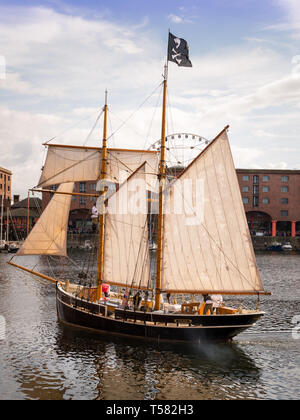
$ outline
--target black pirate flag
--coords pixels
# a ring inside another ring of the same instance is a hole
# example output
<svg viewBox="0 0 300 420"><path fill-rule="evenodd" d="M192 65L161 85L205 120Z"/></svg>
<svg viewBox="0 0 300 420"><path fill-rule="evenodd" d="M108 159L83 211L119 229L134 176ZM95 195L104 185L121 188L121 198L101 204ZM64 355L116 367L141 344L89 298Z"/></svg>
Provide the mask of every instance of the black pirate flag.
<svg viewBox="0 0 300 420"><path fill-rule="evenodd" d="M172 61L174 62L179 66L188 67L192 67L192 63L189 59L189 50L188 43L183 39L179 38L175 36L169 32L168 53L168 61Z"/></svg>

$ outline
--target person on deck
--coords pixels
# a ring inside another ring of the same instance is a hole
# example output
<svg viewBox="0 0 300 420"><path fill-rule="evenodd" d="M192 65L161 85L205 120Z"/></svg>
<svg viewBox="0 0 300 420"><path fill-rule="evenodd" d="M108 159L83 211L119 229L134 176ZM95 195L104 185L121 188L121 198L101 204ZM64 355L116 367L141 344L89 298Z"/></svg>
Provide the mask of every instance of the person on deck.
<svg viewBox="0 0 300 420"><path fill-rule="evenodd" d="M92 227L94 234L97 228L98 222L98 218L99 214L98 210L96 206L96 204L95 202L92 208L92 217L91 215L92 223Z"/></svg>
<svg viewBox="0 0 300 420"><path fill-rule="evenodd" d="M205 303L204 312L203 312L205 316L209 310L211 315L213 311L213 302L211 296L207 294L206 293L203 297Z"/></svg>
<svg viewBox="0 0 300 420"><path fill-rule="evenodd" d="M219 309L222 305L223 303L223 299L222 295L211 295L211 299L213 303L213 307L212 311L216 313L217 314L219 313Z"/></svg>

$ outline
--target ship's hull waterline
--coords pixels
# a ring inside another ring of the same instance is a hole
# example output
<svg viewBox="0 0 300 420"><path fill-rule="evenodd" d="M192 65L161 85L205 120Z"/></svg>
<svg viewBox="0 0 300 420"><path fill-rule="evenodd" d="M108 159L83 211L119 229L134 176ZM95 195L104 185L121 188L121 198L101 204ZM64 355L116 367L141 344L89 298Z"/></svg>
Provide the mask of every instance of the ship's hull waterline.
<svg viewBox="0 0 300 420"><path fill-rule="evenodd" d="M253 326L264 314L263 312L255 311L243 314L209 315L177 314L158 314L147 312L116 309L112 315L105 306L83 300L75 297L66 292L58 285L56 298L58 319L63 323L99 332L129 336L137 338L168 341L191 342L199 343L204 342L227 342L232 340L236 336L247 329Z"/></svg>

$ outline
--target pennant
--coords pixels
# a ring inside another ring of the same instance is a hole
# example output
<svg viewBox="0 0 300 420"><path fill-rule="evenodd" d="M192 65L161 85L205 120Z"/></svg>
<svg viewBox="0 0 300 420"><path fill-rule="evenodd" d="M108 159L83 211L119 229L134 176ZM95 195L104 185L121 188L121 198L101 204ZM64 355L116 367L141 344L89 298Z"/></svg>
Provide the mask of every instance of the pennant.
<svg viewBox="0 0 300 420"><path fill-rule="evenodd" d="M188 43L183 39L179 38L175 36L171 33L169 31L168 53L168 61L170 61L175 62L178 66L187 67L192 67L192 63L189 59L189 50Z"/></svg>

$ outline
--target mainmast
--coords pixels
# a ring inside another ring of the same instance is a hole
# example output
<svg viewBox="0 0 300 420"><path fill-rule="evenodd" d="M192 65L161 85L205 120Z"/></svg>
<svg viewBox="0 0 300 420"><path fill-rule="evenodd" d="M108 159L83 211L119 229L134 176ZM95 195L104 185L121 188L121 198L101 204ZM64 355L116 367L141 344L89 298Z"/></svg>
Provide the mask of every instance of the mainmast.
<svg viewBox="0 0 300 420"><path fill-rule="evenodd" d="M160 166L159 167L159 204L158 225L157 248L157 262L156 281L155 304L155 309L160 311L161 297L162 273L162 253L163 231L163 193L165 181L166 169L165 155L166 147L166 116L167 94L167 86L168 66L166 63L164 70L163 95L162 123L161 138Z"/></svg>
<svg viewBox="0 0 300 420"><path fill-rule="evenodd" d="M105 186L101 195L101 206L99 220L99 239L98 262L98 269L97 282L98 286L97 291L97 300L101 299L102 295L103 273L104 251L104 244L105 222L105 195L107 190ZM102 151L102 164L101 169L100 180L105 180L107 175L107 115L108 111L107 100L107 89L105 93L104 118L103 134Z"/></svg>

